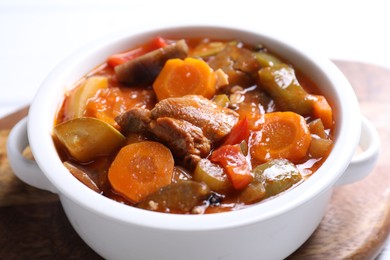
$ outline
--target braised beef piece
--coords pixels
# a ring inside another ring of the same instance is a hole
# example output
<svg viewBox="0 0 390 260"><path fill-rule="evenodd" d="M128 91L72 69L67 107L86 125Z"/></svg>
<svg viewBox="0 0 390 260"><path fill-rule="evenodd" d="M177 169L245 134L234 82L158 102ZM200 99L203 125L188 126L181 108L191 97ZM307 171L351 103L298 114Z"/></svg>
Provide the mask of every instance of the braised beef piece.
<svg viewBox="0 0 390 260"><path fill-rule="evenodd" d="M146 132L169 147L175 156L181 160L183 165L193 169L201 158L205 158L209 154L212 144L220 140L229 133L238 120L238 114L231 109L219 107L213 102L201 96L189 95L178 98L168 98L158 102L154 108L150 111L146 109L136 108L130 110L122 114L115 119L120 126L125 135L136 132Z"/></svg>
<svg viewBox="0 0 390 260"><path fill-rule="evenodd" d="M231 128L238 122L238 114L234 111L230 109L218 106L213 102L208 99L198 95L187 95L187 96L176 98L169 98L159 101L151 111L152 118L169 117L184 120L202 129L204 135L213 142L219 141L230 132Z"/></svg>
<svg viewBox="0 0 390 260"><path fill-rule="evenodd" d="M115 67L115 72L117 80L121 83L132 86L137 85L151 84L156 78L159 73L167 60L175 58L183 59L187 57L188 50L188 46L184 40L180 40L174 43L150 52L143 55L127 62L122 64Z"/></svg>
<svg viewBox="0 0 390 260"><path fill-rule="evenodd" d="M237 46L228 44L223 50L209 60L208 63L214 70L221 68L228 76L229 80L229 86L239 85L243 87L248 87L253 85L256 83L254 80L257 76L257 72L260 68L260 64L253 53L247 49L241 48Z"/></svg>
<svg viewBox="0 0 390 260"><path fill-rule="evenodd" d="M140 132L149 131L149 124L151 121L151 114L150 110L143 108L135 108L130 110L129 110L115 118L116 122L121 126L122 132L124 135L128 135L130 133L136 133Z"/></svg>
<svg viewBox="0 0 390 260"><path fill-rule="evenodd" d="M150 130L158 140L163 140L166 145L174 149L176 154L182 155L191 154L204 158L209 154L211 147L210 141L204 136L202 130L198 127L186 121L168 117L161 117L154 120L149 124Z"/></svg>

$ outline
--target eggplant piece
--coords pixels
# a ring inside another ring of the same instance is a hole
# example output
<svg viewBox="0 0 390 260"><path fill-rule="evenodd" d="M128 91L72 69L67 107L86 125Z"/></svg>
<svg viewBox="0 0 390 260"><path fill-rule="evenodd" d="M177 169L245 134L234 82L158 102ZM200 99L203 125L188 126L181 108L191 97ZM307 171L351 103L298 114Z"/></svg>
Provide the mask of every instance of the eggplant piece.
<svg viewBox="0 0 390 260"><path fill-rule="evenodd" d="M79 167L76 166L70 162L66 161L63 164L70 172L72 175L89 188L98 193L102 193L102 192L99 188L94 180L93 181L90 175L84 170Z"/></svg>
<svg viewBox="0 0 390 260"><path fill-rule="evenodd" d="M175 183L173 183L160 189L159 191L150 195L145 199L137 204L136 203L136 207L149 210L163 212L171 212L190 213L193 208L198 205L202 203L202 201L208 198L211 193L210 189L206 184L194 181L185 180Z"/></svg>
<svg viewBox="0 0 390 260"><path fill-rule="evenodd" d="M168 59L178 58L183 59L187 57L188 53L188 47L184 39L179 41L148 53L129 61L115 67L115 72L117 80L121 83L132 86L137 85L141 85L150 84L154 81Z"/></svg>

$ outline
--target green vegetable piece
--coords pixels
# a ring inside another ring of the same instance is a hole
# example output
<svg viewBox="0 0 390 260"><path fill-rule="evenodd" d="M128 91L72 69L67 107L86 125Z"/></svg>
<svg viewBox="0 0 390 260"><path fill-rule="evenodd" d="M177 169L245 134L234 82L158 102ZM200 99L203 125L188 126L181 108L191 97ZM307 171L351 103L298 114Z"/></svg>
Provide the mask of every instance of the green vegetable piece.
<svg viewBox="0 0 390 260"><path fill-rule="evenodd" d="M218 94L220 95L216 95L213 100L218 106L223 107L228 107L230 102L230 101L227 95L225 94Z"/></svg>
<svg viewBox="0 0 390 260"><path fill-rule="evenodd" d="M261 67L271 67L275 65L281 64L282 62L276 57L269 53L265 52L254 52L255 56L259 63L260 63Z"/></svg>
<svg viewBox="0 0 390 260"><path fill-rule="evenodd" d="M207 199L211 192L208 186L204 183L193 181L185 180L177 183L173 183L162 188L158 191L150 195L136 205L136 207L145 209L150 210L162 212L174 212L189 213L196 206L202 203L203 200Z"/></svg>
<svg viewBox="0 0 390 260"><path fill-rule="evenodd" d="M318 137L326 139L328 138L328 134L326 132L323 124L321 119L316 119L309 123L308 122L308 127L311 134L314 135L318 136Z"/></svg>
<svg viewBox="0 0 390 260"><path fill-rule="evenodd" d="M255 180L250 183L240 194L238 197L238 201L247 204L251 204L257 202L258 202L264 198L266 194L266 190L264 184L260 181L255 179Z"/></svg>
<svg viewBox="0 0 390 260"><path fill-rule="evenodd" d="M196 48L189 54L194 57L199 57L203 58L214 55L221 51L225 46L226 44L222 42L205 42L196 46Z"/></svg>
<svg viewBox="0 0 390 260"><path fill-rule="evenodd" d="M260 165L255 168L254 171L255 180L260 181L264 185L266 192L266 197L270 197L278 194L290 188L302 180L302 176L299 171L294 164L285 159L276 159Z"/></svg>
<svg viewBox="0 0 390 260"><path fill-rule="evenodd" d="M311 143L309 149L309 155L315 158L321 158L326 157L329 153L333 145L333 141L329 139L321 138L320 138L316 136L313 139L312 137Z"/></svg>
<svg viewBox="0 0 390 260"><path fill-rule="evenodd" d="M201 159L198 163L193 175L193 179L196 181L205 183L209 186L211 190L221 193L225 193L227 191L232 188L232 184L228 177L224 172L223 168L207 159Z"/></svg>
<svg viewBox="0 0 390 260"><path fill-rule="evenodd" d="M99 156L109 155L125 141L125 137L120 132L110 125L98 119L90 117L83 117L70 120L55 126L54 131L54 136L66 149L73 158L80 162L87 162Z"/></svg>
<svg viewBox="0 0 390 260"><path fill-rule="evenodd" d="M259 83L262 88L272 97L280 108L284 111L292 111L304 116L306 115L310 115L312 110L312 100L310 100L310 96L308 94L303 88L298 81L295 75L294 69L290 67L286 64L279 64L274 66L261 69L258 71L259 79Z"/></svg>

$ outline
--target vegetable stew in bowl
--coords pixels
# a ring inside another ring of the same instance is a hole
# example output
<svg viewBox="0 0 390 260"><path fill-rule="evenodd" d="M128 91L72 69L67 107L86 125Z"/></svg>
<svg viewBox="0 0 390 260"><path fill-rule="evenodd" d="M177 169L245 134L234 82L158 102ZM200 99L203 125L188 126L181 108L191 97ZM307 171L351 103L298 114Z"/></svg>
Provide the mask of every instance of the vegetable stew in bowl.
<svg viewBox="0 0 390 260"><path fill-rule="evenodd" d="M156 37L123 53L114 54L79 81L73 89L66 94L56 119L53 134L57 149L66 168L79 180L93 190L114 200L139 208L168 213L191 214L213 213L241 209L255 203L260 203L295 187L315 172L327 157L333 145L334 124L331 105L304 72L296 70L294 65L268 50L273 46L249 45L237 39L225 40L202 38L175 39Z"/></svg>

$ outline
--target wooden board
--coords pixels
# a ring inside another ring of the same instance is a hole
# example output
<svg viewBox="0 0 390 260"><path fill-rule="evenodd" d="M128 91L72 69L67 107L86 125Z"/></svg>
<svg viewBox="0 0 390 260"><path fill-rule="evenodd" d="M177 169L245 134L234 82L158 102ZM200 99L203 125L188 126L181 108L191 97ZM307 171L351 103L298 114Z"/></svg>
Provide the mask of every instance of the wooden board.
<svg viewBox="0 0 390 260"><path fill-rule="evenodd" d="M0 165L0 259L102 259L83 242L70 225L55 194L39 190L24 184L16 178L9 167L5 151L5 144L9 129L22 117L27 113L27 107L16 113L0 120ZM336 188L323 220L315 232L306 243L287 259L371 259L377 256L383 247L390 230L390 175L388 171L390 167L390 148L383 145L378 164L369 177L357 183ZM380 134L382 144L388 144L390 140L389 124L390 120L390 91L386 91L390 84L390 71L377 66L360 63L335 61L351 82L358 96L362 112L376 127Z"/></svg>

